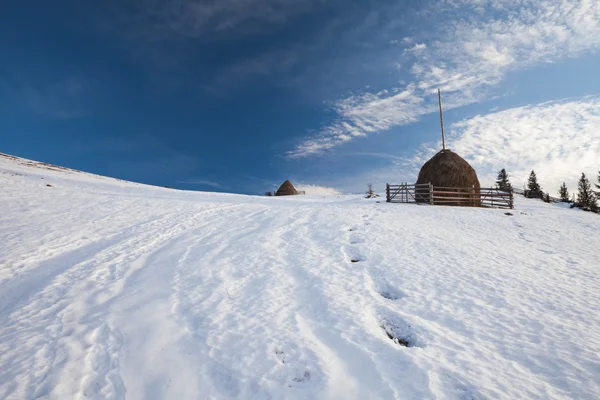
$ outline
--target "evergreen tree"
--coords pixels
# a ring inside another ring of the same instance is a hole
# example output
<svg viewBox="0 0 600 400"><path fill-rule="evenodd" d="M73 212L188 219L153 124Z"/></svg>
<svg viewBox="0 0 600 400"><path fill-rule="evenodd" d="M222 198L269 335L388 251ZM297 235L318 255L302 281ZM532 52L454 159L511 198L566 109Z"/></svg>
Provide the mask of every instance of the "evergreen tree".
<svg viewBox="0 0 600 400"><path fill-rule="evenodd" d="M577 201L580 207L589 208L595 208L596 198L595 200L594 194L591 189L591 185L589 181L583 172L578 184L578 194Z"/></svg>
<svg viewBox="0 0 600 400"><path fill-rule="evenodd" d="M504 168L498 173L496 184L499 189L504 191L508 191L508 192L512 191L512 186L509 180L509 176Z"/></svg>
<svg viewBox="0 0 600 400"><path fill-rule="evenodd" d="M542 200L547 203L550 203L551 201L549 193L542 193Z"/></svg>
<svg viewBox="0 0 600 400"><path fill-rule="evenodd" d="M558 192L560 196L561 202L570 202L570 198L569 194L568 189L565 182L563 182Z"/></svg>
<svg viewBox="0 0 600 400"><path fill-rule="evenodd" d="M598 184L595 184L595 187L598 189L600 189L600 170L598 173ZM600 192L596 192L596 193L600 195Z"/></svg>
<svg viewBox="0 0 600 400"><path fill-rule="evenodd" d="M543 194L541 187L538 182L536 174L534 170L532 170L529 177L528 184L528 197L533 198L541 198Z"/></svg>

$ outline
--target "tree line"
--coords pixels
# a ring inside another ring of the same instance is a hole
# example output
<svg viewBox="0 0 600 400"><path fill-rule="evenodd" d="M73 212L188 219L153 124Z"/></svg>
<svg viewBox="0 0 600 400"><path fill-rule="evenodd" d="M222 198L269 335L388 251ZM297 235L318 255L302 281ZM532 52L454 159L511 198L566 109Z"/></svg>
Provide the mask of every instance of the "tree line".
<svg viewBox="0 0 600 400"><path fill-rule="evenodd" d="M571 195L565 182L564 181L558 190L558 194L561 202L571 203L571 208L580 208L586 211L599 212L598 201L600 201L600 191L596 191L592 190L592 186L589 180L583 172L578 182L578 187L577 192ZM547 202L551 201L549 193L544 191L538 181L536 173L533 169L529 176L526 190L524 190L524 196L530 198L539 198ZM508 174L504 168L497 175L496 185L500 190L509 191L513 190ZM600 170L598 173L598 183L593 184L597 189L600 189Z"/></svg>

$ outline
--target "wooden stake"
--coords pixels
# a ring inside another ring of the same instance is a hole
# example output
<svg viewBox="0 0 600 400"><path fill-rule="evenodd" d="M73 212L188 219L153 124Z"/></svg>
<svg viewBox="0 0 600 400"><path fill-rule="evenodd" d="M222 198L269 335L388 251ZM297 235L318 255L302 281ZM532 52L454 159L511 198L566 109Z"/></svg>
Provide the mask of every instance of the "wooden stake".
<svg viewBox="0 0 600 400"><path fill-rule="evenodd" d="M439 88L438 89L438 96L439 104L440 118L441 130L442 136L443 150L446 150L445 143L445 138L444 129L443 118L442 107L441 96L441 92Z"/></svg>

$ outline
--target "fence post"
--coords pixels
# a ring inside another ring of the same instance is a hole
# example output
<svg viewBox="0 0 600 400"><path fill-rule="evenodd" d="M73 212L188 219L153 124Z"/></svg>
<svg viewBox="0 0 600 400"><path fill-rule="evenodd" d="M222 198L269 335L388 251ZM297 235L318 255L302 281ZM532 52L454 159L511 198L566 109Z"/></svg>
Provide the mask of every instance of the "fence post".
<svg viewBox="0 0 600 400"><path fill-rule="evenodd" d="M391 202L390 193L390 187L389 183L386 183L386 202Z"/></svg>
<svg viewBox="0 0 600 400"><path fill-rule="evenodd" d="M429 186L429 195L430 205L434 205L433 190L433 186L430 181Z"/></svg>
<svg viewBox="0 0 600 400"><path fill-rule="evenodd" d="M513 192L514 191L510 190L510 209L514 209L514 205Z"/></svg>

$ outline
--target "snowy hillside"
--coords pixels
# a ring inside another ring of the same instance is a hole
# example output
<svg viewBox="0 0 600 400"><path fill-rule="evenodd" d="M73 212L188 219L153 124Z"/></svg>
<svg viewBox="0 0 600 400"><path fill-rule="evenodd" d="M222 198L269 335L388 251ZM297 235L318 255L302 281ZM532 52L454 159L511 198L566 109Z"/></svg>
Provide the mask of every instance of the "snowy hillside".
<svg viewBox="0 0 600 400"><path fill-rule="evenodd" d="M516 196L516 209L509 216L502 210L438 207L380 203L355 196L272 198L182 191L145 186L0 156L0 399L437 399L600 398L600 217Z"/></svg>

